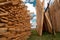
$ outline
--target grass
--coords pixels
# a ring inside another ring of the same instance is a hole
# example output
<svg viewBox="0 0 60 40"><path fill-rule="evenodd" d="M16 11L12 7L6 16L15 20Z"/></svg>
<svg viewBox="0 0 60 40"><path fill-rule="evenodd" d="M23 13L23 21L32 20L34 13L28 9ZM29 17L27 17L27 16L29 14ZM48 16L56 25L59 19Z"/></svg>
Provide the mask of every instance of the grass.
<svg viewBox="0 0 60 40"><path fill-rule="evenodd" d="M40 37L35 30L32 30L32 34L28 40L60 40L60 33L58 33L54 36L51 36L53 35L46 32L45 31L41 37Z"/></svg>

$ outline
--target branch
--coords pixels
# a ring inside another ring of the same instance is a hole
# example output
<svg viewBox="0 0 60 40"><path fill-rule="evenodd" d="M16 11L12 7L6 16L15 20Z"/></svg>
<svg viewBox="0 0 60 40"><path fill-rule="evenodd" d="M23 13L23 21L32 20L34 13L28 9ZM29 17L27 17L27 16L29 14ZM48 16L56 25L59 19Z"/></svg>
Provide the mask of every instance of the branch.
<svg viewBox="0 0 60 40"><path fill-rule="evenodd" d="M11 1L6 2L0 3L0 6L3 5L11 3Z"/></svg>

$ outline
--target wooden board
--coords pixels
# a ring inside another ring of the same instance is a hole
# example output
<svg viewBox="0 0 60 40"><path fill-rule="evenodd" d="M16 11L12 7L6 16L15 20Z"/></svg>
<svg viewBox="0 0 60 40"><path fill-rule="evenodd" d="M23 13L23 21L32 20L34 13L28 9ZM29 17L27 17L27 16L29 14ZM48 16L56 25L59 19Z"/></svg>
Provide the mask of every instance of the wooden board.
<svg viewBox="0 0 60 40"><path fill-rule="evenodd" d="M42 2L39 1L41 0L36 0L37 4L36 5L37 17L37 31L40 36L42 35L43 28L43 24L44 16L44 3Z"/></svg>
<svg viewBox="0 0 60 40"><path fill-rule="evenodd" d="M53 27L53 28L56 32L60 32L60 4L58 0L55 0L54 4L51 6L50 7L50 13L49 13L52 21Z"/></svg>
<svg viewBox="0 0 60 40"><path fill-rule="evenodd" d="M46 29L47 28L49 33L52 33L52 25L50 17L48 11L46 11L45 15L47 27L46 25Z"/></svg>

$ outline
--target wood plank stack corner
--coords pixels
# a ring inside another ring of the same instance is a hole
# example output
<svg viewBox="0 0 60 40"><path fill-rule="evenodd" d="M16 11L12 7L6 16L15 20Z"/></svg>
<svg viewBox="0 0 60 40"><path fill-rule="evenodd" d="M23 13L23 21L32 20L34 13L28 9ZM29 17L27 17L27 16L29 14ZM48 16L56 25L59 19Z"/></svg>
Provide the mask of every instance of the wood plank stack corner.
<svg viewBox="0 0 60 40"><path fill-rule="evenodd" d="M0 40L27 40L27 37L28 39L31 34L31 30L30 17L28 13L29 13L27 9L27 5L26 7L25 5L21 0L20 3L16 5L12 5L11 1L10 3L6 2L5 4L5 2L0 4ZM1 4L2 4L2 5L1 6Z"/></svg>

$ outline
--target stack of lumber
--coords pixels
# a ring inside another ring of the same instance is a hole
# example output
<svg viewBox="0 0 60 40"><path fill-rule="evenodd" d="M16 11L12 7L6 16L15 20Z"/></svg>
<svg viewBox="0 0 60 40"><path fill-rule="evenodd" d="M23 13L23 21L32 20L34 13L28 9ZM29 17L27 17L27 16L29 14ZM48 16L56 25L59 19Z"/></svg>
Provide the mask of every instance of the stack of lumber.
<svg viewBox="0 0 60 40"><path fill-rule="evenodd" d="M54 28L56 32L60 32L60 0L55 0L53 6L52 4L49 8L49 12L51 19L53 27Z"/></svg>
<svg viewBox="0 0 60 40"><path fill-rule="evenodd" d="M49 15L48 10L44 10L44 0L43 1L42 3L40 0L36 0L37 3L36 4L37 18L37 28L36 28L39 35L42 36L44 30L45 31L49 31L47 32L52 33L52 26Z"/></svg>
<svg viewBox="0 0 60 40"><path fill-rule="evenodd" d="M48 31L48 32L53 34L56 35L56 32L60 32L60 0L54 0L54 3L52 5L48 4L48 6L46 10L44 12L44 2L40 2L40 0L36 0L37 4L36 5L37 17L37 31L40 36L42 35L44 29L45 32L45 30Z"/></svg>
<svg viewBox="0 0 60 40"><path fill-rule="evenodd" d="M27 37L28 39L31 34L30 29L31 31L31 27L30 24L31 26L30 21L30 17L28 13L29 13L27 10L27 8L24 4L24 2L23 4L21 0L20 3L16 5L11 4L13 3L7 3L9 2L5 3L4 2L1 6L0 4L0 40L27 40Z"/></svg>
<svg viewBox="0 0 60 40"><path fill-rule="evenodd" d="M0 3L7 1L8 0L0 0Z"/></svg>

